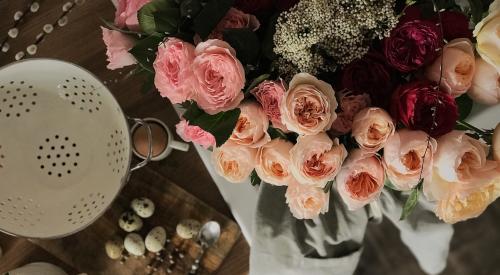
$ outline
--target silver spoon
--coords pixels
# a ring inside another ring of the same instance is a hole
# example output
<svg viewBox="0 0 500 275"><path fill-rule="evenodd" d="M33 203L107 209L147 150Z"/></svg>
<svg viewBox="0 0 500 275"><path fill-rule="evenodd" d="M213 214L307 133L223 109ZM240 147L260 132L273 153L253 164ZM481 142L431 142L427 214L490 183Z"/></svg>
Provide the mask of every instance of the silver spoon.
<svg viewBox="0 0 500 275"><path fill-rule="evenodd" d="M190 272L187 274L197 274L200 266L200 262L208 248L215 244L220 237L221 232L221 228L218 222L213 221L209 221L203 225L198 235L198 241L201 246L201 251L191 268Z"/></svg>

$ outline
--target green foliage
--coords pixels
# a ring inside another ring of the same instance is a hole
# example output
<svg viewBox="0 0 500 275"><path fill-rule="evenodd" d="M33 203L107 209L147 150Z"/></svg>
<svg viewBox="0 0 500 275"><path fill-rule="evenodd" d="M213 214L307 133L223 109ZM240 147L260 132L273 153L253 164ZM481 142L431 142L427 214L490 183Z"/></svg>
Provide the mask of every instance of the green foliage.
<svg viewBox="0 0 500 275"><path fill-rule="evenodd" d="M332 181L328 181L324 188L323 189L324 193L328 193L331 189L335 181L333 179Z"/></svg>
<svg viewBox="0 0 500 275"><path fill-rule="evenodd" d="M471 112L473 106L473 102L471 98L466 94L464 94L454 100L456 101L459 111L459 120L463 120L467 118Z"/></svg>
<svg viewBox="0 0 500 275"><path fill-rule="evenodd" d="M166 34L164 33L172 34L177 32L177 28L180 18L180 10L177 4L172 0L153 0L153 1L143 6L138 12L138 19L141 29L146 33L151 35L158 34Z"/></svg>
<svg viewBox="0 0 500 275"><path fill-rule="evenodd" d="M421 179L417 186L412 190L403 208L400 220L404 220L405 219L411 214L418 203L418 199L421 191L423 187L423 179Z"/></svg>
<svg viewBox="0 0 500 275"><path fill-rule="evenodd" d="M153 65L156 55L157 48L159 43L163 41L163 37L156 35L152 35L143 39L139 40L129 52L135 57L141 67L149 72L154 73Z"/></svg>
<svg viewBox="0 0 500 275"><path fill-rule="evenodd" d="M254 79L253 80L248 86L245 90L245 94L247 94L251 92L251 90L252 90L256 87L261 83L266 80L269 79L270 75L271 74L263 74Z"/></svg>
<svg viewBox="0 0 500 275"><path fill-rule="evenodd" d="M280 138L286 140L288 140L288 138L286 134L282 131L279 129L275 128L271 126L270 125L267 131L271 138L272 139Z"/></svg>
<svg viewBox="0 0 500 275"><path fill-rule="evenodd" d="M194 32L198 34L202 40L205 40L214 29L230 8L233 6L234 0L210 0L205 5L194 19L192 28Z"/></svg>
<svg viewBox="0 0 500 275"><path fill-rule="evenodd" d="M227 29L223 31L224 40L230 44L235 50L238 58L243 64L255 64L259 56L260 50L260 44L259 39L255 33L251 30L247 28L240 29Z"/></svg>
<svg viewBox="0 0 500 275"><path fill-rule="evenodd" d="M251 185L253 186L260 185L262 182L261 178L258 175L256 171L257 170L253 170L250 176L251 181Z"/></svg>

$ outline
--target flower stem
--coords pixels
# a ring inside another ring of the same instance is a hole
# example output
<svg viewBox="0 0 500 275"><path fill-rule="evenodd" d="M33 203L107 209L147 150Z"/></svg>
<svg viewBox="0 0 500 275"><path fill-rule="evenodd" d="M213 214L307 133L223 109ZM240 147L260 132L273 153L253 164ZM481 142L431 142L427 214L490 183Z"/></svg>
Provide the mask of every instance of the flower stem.
<svg viewBox="0 0 500 275"><path fill-rule="evenodd" d="M462 126L481 135L486 135L488 134L484 131L462 120L457 120L457 123Z"/></svg>

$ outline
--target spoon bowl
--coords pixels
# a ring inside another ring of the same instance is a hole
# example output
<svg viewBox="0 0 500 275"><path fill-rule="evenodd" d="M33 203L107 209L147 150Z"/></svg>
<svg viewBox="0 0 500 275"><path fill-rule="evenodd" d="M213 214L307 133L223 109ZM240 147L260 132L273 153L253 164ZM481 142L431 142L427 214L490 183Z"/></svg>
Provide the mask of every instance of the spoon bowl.
<svg viewBox="0 0 500 275"><path fill-rule="evenodd" d="M214 221L209 221L203 225L198 235L198 239L202 246L205 247L209 247L213 245L220 238L221 230L220 224Z"/></svg>

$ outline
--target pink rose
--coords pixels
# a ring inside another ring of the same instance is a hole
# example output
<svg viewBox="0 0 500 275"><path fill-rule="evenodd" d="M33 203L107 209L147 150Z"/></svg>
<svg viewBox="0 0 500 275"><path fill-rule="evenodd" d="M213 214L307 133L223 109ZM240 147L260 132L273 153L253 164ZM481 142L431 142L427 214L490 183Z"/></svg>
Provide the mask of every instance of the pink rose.
<svg viewBox="0 0 500 275"><path fill-rule="evenodd" d="M377 199L383 188L384 184L384 170L380 160L375 154L369 153L359 149L354 149L349 155L337 177L337 188L340 195L349 210L357 210Z"/></svg>
<svg viewBox="0 0 500 275"><path fill-rule="evenodd" d="M500 103L500 73L495 69L496 68L482 59L479 56L476 60L476 71L473 79L471 88L467 94L475 101L482 104L490 105L494 105Z"/></svg>
<svg viewBox="0 0 500 275"><path fill-rule="evenodd" d="M118 31L111 30L101 27L103 36L103 40L107 48L106 54L108 58L108 62L107 68L111 70L122 68L126 66L132 65L137 63L137 62L133 55L128 51L134 46L135 42L132 38Z"/></svg>
<svg viewBox="0 0 500 275"><path fill-rule="evenodd" d="M194 46L177 38L169 38L164 43L160 43L158 47L157 55L153 65L155 72L155 77L154 79L155 85L162 97L166 97L174 104L183 102L192 99L194 95L194 83L195 81L191 65L194 59Z"/></svg>
<svg viewBox="0 0 500 275"><path fill-rule="evenodd" d="M257 18L253 15L245 13L235 8L230 8L226 14L211 33L208 38L211 39L216 39L223 40L223 31L227 29L235 29L248 28L255 32L260 26L260 23Z"/></svg>
<svg viewBox="0 0 500 275"><path fill-rule="evenodd" d="M433 155L437 147L437 143L435 139L431 138L428 150L427 134L422 131L414 131L403 129L397 132L387 140L384 150L383 162L388 178L395 187L402 191L407 191L414 188L418 184L423 166L422 178L426 180L432 180ZM425 154L425 160L422 159Z"/></svg>
<svg viewBox="0 0 500 275"><path fill-rule="evenodd" d="M282 139L275 139L259 148L257 155L257 163L255 169L259 177L264 181L271 184L279 186L287 185L294 179L290 170L290 150L293 146L293 143Z"/></svg>
<svg viewBox="0 0 500 275"><path fill-rule="evenodd" d="M465 38L451 40L443 49L442 57L443 61L443 69L441 87L453 96L457 97L466 92L471 86L475 71L474 49L470 40ZM430 80L438 83L440 78L441 62L441 57L439 57L425 70L426 77Z"/></svg>
<svg viewBox="0 0 500 275"><path fill-rule="evenodd" d="M301 184L314 186L322 188L326 185L327 182L333 180L339 171L343 162L347 156L347 152L343 144L339 144L339 139L331 140L326 133L319 133L321 134L306 136L299 136L296 143L290 151L291 172L294 176Z"/></svg>
<svg viewBox="0 0 500 275"><path fill-rule="evenodd" d="M299 184L298 182L292 180L288 186L285 195L287 203L293 216L297 219L312 219L318 216L327 212L329 205L329 195L322 190L321 188Z"/></svg>
<svg viewBox="0 0 500 275"><path fill-rule="evenodd" d="M212 115L222 111L227 111L236 108L244 98L243 90L245 83L245 74L243 66L237 58L234 50L230 45L223 41L219 40L208 40L197 45L195 52L195 58L193 64L193 70L197 84L196 102L204 111Z"/></svg>
<svg viewBox="0 0 500 275"><path fill-rule="evenodd" d="M239 106L241 113L239 117L230 139L235 143L253 148L257 148L265 144L271 140L267 130L269 126L269 122L261 106L255 102L245 102Z"/></svg>
<svg viewBox="0 0 500 275"><path fill-rule="evenodd" d="M331 128L332 132L336 135L340 135L345 134L351 131L354 117L357 113L369 106L371 101L369 95L364 93L357 95L349 91L345 92L341 92L339 99L341 111L338 115L336 120L333 123Z"/></svg>
<svg viewBox="0 0 500 275"><path fill-rule="evenodd" d="M215 137L210 133L205 131L198 126L193 126L188 124L187 120L182 119L176 126L176 131L179 136L186 142L192 142L201 146L206 149L207 149L216 145Z"/></svg>
<svg viewBox="0 0 500 275"><path fill-rule="evenodd" d="M283 124L281 119L280 104L285 93L285 88L281 80L279 81L268 81L266 80L259 84L259 86L253 89L251 92L262 106L268 118L272 123L273 127L280 129L284 131L287 131L286 127Z"/></svg>
<svg viewBox="0 0 500 275"><path fill-rule="evenodd" d="M246 180L254 169L255 169L257 149L246 146L238 145L231 141L228 141L221 146L216 148L212 153L212 160L214 167L218 174L230 182L235 183L240 183Z"/></svg>
<svg viewBox="0 0 500 275"><path fill-rule="evenodd" d="M280 109L283 123L288 129L301 135L314 135L329 129L336 118L335 110L338 105L335 97L335 93L331 85L307 73L299 73L291 80L289 89L282 101L280 105Z"/></svg>
<svg viewBox="0 0 500 275"><path fill-rule="evenodd" d="M126 26L131 30L136 31L140 31L139 24L137 14L140 8L152 0L118 0L118 4L117 9L115 15L115 25L120 28L124 28Z"/></svg>
<svg viewBox="0 0 500 275"><path fill-rule="evenodd" d="M374 153L383 148L387 141L394 133L395 127L391 117L385 110L375 107L366 108L355 115L352 127L352 135L363 150Z"/></svg>

